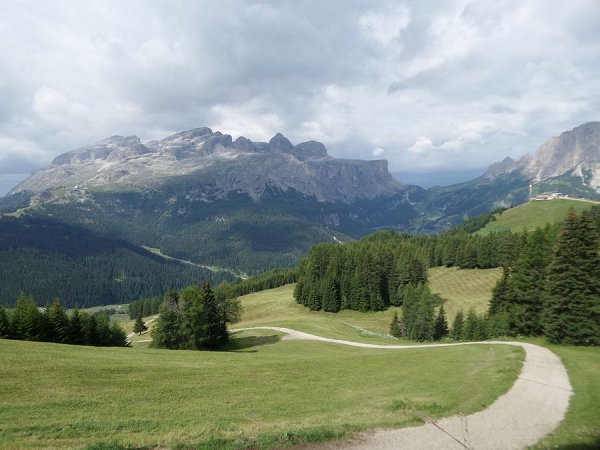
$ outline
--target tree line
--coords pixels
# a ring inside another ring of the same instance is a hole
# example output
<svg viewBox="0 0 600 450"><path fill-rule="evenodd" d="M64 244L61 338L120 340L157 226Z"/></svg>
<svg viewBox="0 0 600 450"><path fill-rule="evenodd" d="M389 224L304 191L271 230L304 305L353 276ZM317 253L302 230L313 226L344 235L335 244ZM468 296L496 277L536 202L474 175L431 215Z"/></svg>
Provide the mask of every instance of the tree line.
<svg viewBox="0 0 600 450"><path fill-rule="evenodd" d="M217 298L209 283L205 283L201 286L189 286L180 292L172 290L167 293L160 308L160 314L152 333L152 346L156 348L175 349L216 349L229 343L227 325L239 321L241 314L241 306L238 298Z"/></svg>
<svg viewBox="0 0 600 450"><path fill-rule="evenodd" d="M477 340L503 336L547 336L551 342L588 345L600 344L600 207L578 215L571 210L564 225L547 226L530 233L491 233L485 236L471 235L455 230L439 236L414 236L386 231L375 234L356 242L343 245L323 244L315 246L298 267L298 280L294 294L297 302L311 309L332 312L348 309L362 311L383 310L391 306L402 306L402 317L395 317L390 328L392 334L418 341L441 339L447 337L459 340ZM458 313L450 328L440 298L430 292L427 286L427 268L441 265L468 268L503 267L503 276L494 289L488 313L481 316L472 311Z"/></svg>
<svg viewBox="0 0 600 450"><path fill-rule="evenodd" d="M452 232L439 236L417 236L386 231L382 231L358 241L341 246L336 244L321 244L313 247L307 257L300 262L298 268L298 280L295 291L296 301L313 310L336 312L345 309L364 311L385 309L390 306L399 306L403 304L406 286L417 286L427 282L427 268L444 265L465 268L490 268L510 264L517 258L523 242L518 235L509 232L493 233L483 236Z"/></svg>
<svg viewBox="0 0 600 450"><path fill-rule="evenodd" d="M563 226L558 233L551 227L536 230L532 233L523 235L523 249L518 258L512 266L504 268L503 275L495 287L489 309L490 319L496 334L532 336L544 335L552 342L579 345L600 345L600 208L596 207L589 212L585 211L578 215L571 209Z"/></svg>
<svg viewBox="0 0 600 450"><path fill-rule="evenodd" d="M9 311L0 306L0 338L31 341L50 342L77 345L104 346L128 346L126 334L118 324L110 321L107 314L89 314L75 309L69 315L65 310L59 300L55 299L51 304L41 310L32 297L21 295L17 300L15 308Z"/></svg>

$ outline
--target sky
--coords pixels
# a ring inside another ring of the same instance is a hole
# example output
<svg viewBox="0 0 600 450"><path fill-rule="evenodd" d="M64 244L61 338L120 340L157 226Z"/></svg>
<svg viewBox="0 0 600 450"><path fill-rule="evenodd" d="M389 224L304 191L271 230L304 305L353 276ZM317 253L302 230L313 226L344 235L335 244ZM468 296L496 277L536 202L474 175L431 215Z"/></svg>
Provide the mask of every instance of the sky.
<svg viewBox="0 0 600 450"><path fill-rule="evenodd" d="M600 120L600 0L420 0L416 1L380 0L199 1L193 0L21 0L0 2L0 195L32 171L48 164L57 155L116 134L138 136L144 141L164 137L172 133L201 126L254 140L267 140L279 131L295 143L312 139L322 141L335 157L389 160L390 171L414 179L436 177L451 180L471 174L508 155L516 158L534 150L547 139L588 121Z"/></svg>

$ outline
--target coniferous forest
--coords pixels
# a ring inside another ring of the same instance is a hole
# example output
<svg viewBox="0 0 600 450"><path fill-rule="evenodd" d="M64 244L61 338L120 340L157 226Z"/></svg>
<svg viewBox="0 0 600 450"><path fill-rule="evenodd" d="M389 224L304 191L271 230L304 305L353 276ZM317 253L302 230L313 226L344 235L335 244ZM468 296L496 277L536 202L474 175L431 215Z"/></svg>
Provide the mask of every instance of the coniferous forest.
<svg viewBox="0 0 600 450"><path fill-rule="evenodd" d="M360 311L381 310L394 306L402 306L402 318L395 316L390 328L391 334L418 341L440 339L446 336L459 340L476 340L502 336L547 336L552 342L585 345L600 345L600 207L577 216L572 210L563 226L550 226L527 233L493 233L483 236L466 233L464 226L440 236L413 236L385 231L343 246L330 244L316 245L299 265L298 280L294 294L297 302L311 309L332 312L348 309ZM503 267L503 275L494 289L488 314L480 317L472 311L457 313L450 330L441 299L427 288L427 268L441 266L467 268Z"/></svg>
<svg viewBox="0 0 600 450"><path fill-rule="evenodd" d="M125 333L118 324L110 322L107 314L91 314L75 309L68 315L57 298L41 312L33 298L22 295L17 300L15 308L7 312L0 304L0 338L6 338L20 340L50 342L77 345L106 346L128 346Z"/></svg>
<svg viewBox="0 0 600 450"><path fill-rule="evenodd" d="M164 259L141 248L123 241L104 236L79 227L64 224L51 220L26 217L21 219L9 218L0 218L0 272L2 276L0 284L0 304L11 307L22 290L36 298L46 302L58 296L67 307L86 307L129 302L139 298L159 295L172 288L177 289L206 280L216 283L226 280L233 280L234 276L226 272L213 272L202 268Z"/></svg>

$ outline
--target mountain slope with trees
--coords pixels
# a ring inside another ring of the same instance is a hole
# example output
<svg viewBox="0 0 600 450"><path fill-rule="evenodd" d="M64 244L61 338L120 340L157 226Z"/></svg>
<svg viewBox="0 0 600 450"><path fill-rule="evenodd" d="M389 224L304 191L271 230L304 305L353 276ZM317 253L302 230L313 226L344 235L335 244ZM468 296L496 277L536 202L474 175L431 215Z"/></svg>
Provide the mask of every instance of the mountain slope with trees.
<svg viewBox="0 0 600 450"><path fill-rule="evenodd" d="M84 228L67 225L53 220L24 217L20 218L0 218L0 271L2 278L0 285L0 304L7 306L14 305L19 293L24 292L38 299L44 305L58 296L66 307L86 307L127 302L144 297L159 295L172 288L179 288L206 280L215 282L234 279L231 275L166 260L132 244L94 233Z"/></svg>

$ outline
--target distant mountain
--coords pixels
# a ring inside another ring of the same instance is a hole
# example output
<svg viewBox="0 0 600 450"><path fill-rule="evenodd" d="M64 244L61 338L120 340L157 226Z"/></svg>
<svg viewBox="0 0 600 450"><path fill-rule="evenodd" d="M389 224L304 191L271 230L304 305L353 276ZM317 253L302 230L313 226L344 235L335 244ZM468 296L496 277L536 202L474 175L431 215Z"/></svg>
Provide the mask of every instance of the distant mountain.
<svg viewBox="0 0 600 450"><path fill-rule="evenodd" d="M592 198L600 198L600 122L591 122L551 139L534 153L516 161L509 158L490 166L483 175L470 181L445 187L435 186L428 190L396 181L388 171L387 162L338 159L329 156L324 145L313 140L295 145L279 133L268 142L254 142L241 136L234 141L231 136L205 128L198 128L169 136L159 141L143 142L137 137L113 136L95 144L68 152L55 158L52 165L37 172L13 189L10 196L0 199L0 213L14 212L84 227L94 232L141 246L157 248L167 255L201 264L214 265L254 274L273 267L292 266L314 243L344 241L382 229L431 233L443 231L470 218L500 207L508 207L528 201L530 182L535 192L551 190Z"/></svg>
<svg viewBox="0 0 600 450"><path fill-rule="evenodd" d="M230 193L245 194L257 202L267 189L285 191L292 190L321 202L334 202L351 203L358 200L397 195L406 191L406 187L392 177L387 170L387 160L366 161L335 159L328 155L323 144L313 141L304 142L295 146L281 134L276 135L268 142L253 142L243 137L232 141L231 136L205 128L199 128L170 136L160 141L154 141L143 144L137 136L113 136L90 146L71 151L55 158L51 166L37 172L13 189L10 194L26 191L34 193L64 189L76 192L90 190L127 191L157 186L175 177L194 177L195 190L188 192L191 200L208 202L226 198Z"/></svg>
<svg viewBox="0 0 600 450"><path fill-rule="evenodd" d="M435 187L428 190L427 200L423 208L430 220L424 222L422 230L438 231L469 218L500 207L508 207L526 202L529 197L529 185L532 184L532 194L537 194L550 191L556 191L575 196L591 199L600 199L600 122L590 122L577 127L547 141L535 152L516 161L508 157L502 161L491 165L482 176L470 181L446 187Z"/></svg>
<svg viewBox="0 0 600 450"><path fill-rule="evenodd" d="M13 211L20 208L33 216L54 218L63 222L78 225L134 243L161 249L165 254L199 263L223 266L252 273L275 267L292 265L315 243L326 241L342 241L361 236L380 228L410 229L410 223L418 214L414 205L424 199L426 191L420 187L403 185L389 174L386 161L368 161L336 159L329 156L323 144L313 141L294 145L280 133L267 142L253 142L243 137L234 140L229 136L203 127L169 136L162 140L143 143L136 137L113 136L93 145L74 150L57 157L50 166L35 173L11 191L11 195L0 201L0 211Z"/></svg>

